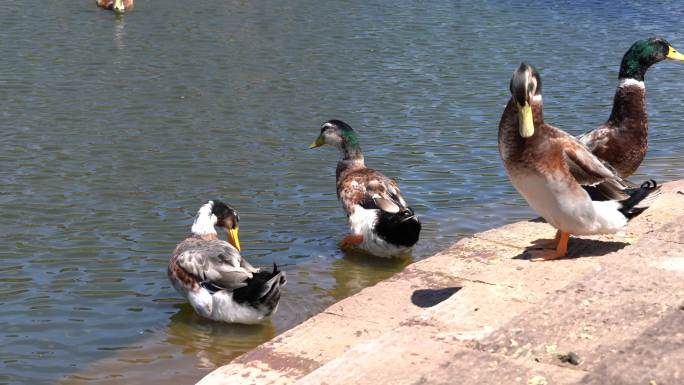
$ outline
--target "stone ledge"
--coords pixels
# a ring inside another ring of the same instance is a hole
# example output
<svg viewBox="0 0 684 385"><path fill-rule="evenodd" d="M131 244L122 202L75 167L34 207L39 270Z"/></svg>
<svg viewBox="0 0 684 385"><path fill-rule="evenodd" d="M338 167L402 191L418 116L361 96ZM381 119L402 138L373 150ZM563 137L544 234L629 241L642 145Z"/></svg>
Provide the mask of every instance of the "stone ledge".
<svg viewBox="0 0 684 385"><path fill-rule="evenodd" d="M556 231L541 221L520 222L476 234L431 257L415 263L393 277L333 305L321 313L209 374L198 385L239 384L348 384L371 383L385 384L510 383L533 384L643 384L653 380L658 384L681 383L684 373L680 364L684 358L684 339L681 326L684 313L681 302L684 297L684 194L684 181L664 184L662 194L649 210L634 220L619 234L574 238L570 241L570 258L546 263L530 263L523 250L540 238L551 238ZM575 352L581 360L578 366L561 362L558 355Z"/></svg>

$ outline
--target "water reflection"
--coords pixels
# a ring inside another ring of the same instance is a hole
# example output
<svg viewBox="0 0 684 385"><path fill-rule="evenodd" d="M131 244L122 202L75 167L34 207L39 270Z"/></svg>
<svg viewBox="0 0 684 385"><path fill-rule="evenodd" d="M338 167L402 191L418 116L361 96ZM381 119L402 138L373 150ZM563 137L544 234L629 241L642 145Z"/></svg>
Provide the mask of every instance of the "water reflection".
<svg viewBox="0 0 684 385"><path fill-rule="evenodd" d="M340 300L348 297L360 291L364 288L372 285L393 275L401 270L413 261L409 255L402 258L374 258L360 252L349 251L344 253L344 257L336 260L332 266L332 275L335 279L335 283L330 290L330 295L336 300Z"/></svg>
<svg viewBox="0 0 684 385"><path fill-rule="evenodd" d="M489 1L403 2L392 8L378 2L208 0L192 4L179 0L146 0L135 12L118 19L87 1L0 1L0 23L3 29L0 122L2 241L0 267L1 338L5 343L0 382L15 385L49 383L73 372L66 382L192 384L214 366L309 318L333 303L399 271L412 260L371 259L339 252L336 243L348 228L334 193L334 152L305 152L321 121L336 117L358 127L368 164L397 180L425 226L412 257L417 260L443 248L462 236L534 215L504 175L496 144L497 123L507 98L511 70L525 59L544 72L547 116L575 135L604 121L610 111L620 59L633 40L661 34L678 47L684 38L672 15L684 14L684 2L616 7L610 2L516 3ZM245 254L254 265L283 265L288 277L279 310L272 322L254 329L210 323L196 318L169 284L166 273L169 254L188 228L199 202L222 196L243 213ZM684 66L664 62L648 72L649 154L635 178L675 179L684 177L683 153L680 79L684 78ZM521 12L532 5L538 12Z"/></svg>
<svg viewBox="0 0 684 385"><path fill-rule="evenodd" d="M115 45L118 50L123 50L125 47L124 39L125 33L125 20L123 14L116 14L116 21L114 25L114 37Z"/></svg>
<svg viewBox="0 0 684 385"><path fill-rule="evenodd" d="M181 347L184 355L196 357L198 366L209 369L219 366L236 356L250 349L254 345L268 340L276 335L276 329L270 321L255 325L229 324L211 321L198 316L189 305L184 303L174 306L179 309L170 319L170 323L166 331L167 336L166 342Z"/></svg>
<svg viewBox="0 0 684 385"><path fill-rule="evenodd" d="M194 383L204 374L228 362L235 357L276 336L276 329L271 322L254 325L237 325L211 321L197 316L187 303L179 303L172 306L177 310L170 318L167 327L161 330L148 330L143 333L148 336L134 345L117 351L110 357L99 361L87 369L68 376L58 384L65 385L72 385L88 383L95 383L103 385L117 385L143 383L149 385L168 384L171 377L174 383Z"/></svg>

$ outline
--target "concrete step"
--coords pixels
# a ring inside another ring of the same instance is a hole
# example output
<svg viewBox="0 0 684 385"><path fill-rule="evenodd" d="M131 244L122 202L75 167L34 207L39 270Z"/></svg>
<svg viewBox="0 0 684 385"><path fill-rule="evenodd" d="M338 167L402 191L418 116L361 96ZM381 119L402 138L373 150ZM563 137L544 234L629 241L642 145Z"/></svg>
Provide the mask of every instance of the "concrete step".
<svg viewBox="0 0 684 385"><path fill-rule="evenodd" d="M605 384L673 384L684 383L682 376L684 299L684 194L684 182L674 182L663 186L664 192L649 210L634 220L620 233L608 236L573 238L570 243L570 258L542 263L528 262L524 249L540 238L552 238L556 231L541 221L520 222L474 235L431 257L408 266L403 272L338 303L293 329L207 375L199 384L436 384L469 383L574 384L578 383ZM573 352L579 359L578 365L562 362L558 357Z"/></svg>

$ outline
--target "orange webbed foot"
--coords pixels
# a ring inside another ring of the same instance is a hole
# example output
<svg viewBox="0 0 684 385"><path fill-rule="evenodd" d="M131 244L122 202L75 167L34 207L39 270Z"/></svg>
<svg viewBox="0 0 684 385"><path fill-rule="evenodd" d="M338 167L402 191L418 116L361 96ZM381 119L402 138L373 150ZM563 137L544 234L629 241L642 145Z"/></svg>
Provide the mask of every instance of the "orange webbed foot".
<svg viewBox="0 0 684 385"><path fill-rule="evenodd" d="M359 235L347 234L339 243L339 247L343 250L349 250L362 243L363 241L363 235Z"/></svg>
<svg viewBox="0 0 684 385"><path fill-rule="evenodd" d="M568 252L568 242L570 234L565 232L559 231L557 234L558 241L556 243L555 249L528 250L532 257L530 260L532 262L539 262L553 260L563 258L567 256Z"/></svg>
<svg viewBox="0 0 684 385"><path fill-rule="evenodd" d="M528 249L539 249L548 250L557 248L560 241L561 236L561 232L557 231L554 239L541 239L531 242L534 244Z"/></svg>

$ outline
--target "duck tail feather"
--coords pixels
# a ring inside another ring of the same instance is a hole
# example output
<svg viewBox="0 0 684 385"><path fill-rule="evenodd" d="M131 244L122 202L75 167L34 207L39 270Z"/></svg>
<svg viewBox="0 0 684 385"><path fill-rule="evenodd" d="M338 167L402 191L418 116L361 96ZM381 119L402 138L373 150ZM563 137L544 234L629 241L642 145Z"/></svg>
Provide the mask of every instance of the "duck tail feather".
<svg viewBox="0 0 684 385"><path fill-rule="evenodd" d="M637 188L628 188L623 191L629 195L629 198L619 201L621 207L619 210L623 215L629 219L635 218L650 206L661 193L661 186L657 184L657 182L651 179L644 182Z"/></svg>

